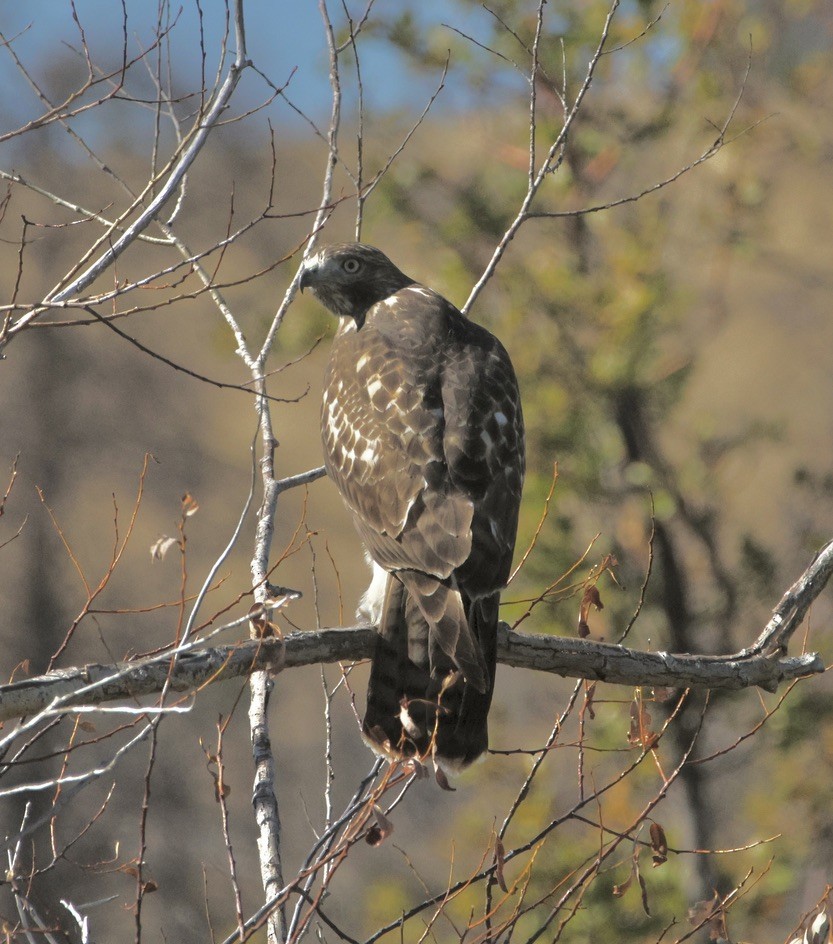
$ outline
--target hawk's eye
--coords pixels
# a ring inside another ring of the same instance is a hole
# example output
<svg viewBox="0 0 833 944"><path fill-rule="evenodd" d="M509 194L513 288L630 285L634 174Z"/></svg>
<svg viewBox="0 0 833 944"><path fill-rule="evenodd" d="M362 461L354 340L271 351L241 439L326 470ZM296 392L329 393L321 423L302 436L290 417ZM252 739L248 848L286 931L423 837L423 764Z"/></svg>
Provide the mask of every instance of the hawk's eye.
<svg viewBox="0 0 833 944"><path fill-rule="evenodd" d="M355 274L361 267L361 261L354 257L347 257L342 263L342 269L349 274Z"/></svg>

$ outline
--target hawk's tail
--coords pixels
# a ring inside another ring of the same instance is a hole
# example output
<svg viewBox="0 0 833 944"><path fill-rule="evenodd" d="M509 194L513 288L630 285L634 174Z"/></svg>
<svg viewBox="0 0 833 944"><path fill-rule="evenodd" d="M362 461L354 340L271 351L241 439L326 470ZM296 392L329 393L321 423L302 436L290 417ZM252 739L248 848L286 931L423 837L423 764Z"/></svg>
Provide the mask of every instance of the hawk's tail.
<svg viewBox="0 0 833 944"><path fill-rule="evenodd" d="M493 693L496 661L496 640L499 593L473 601L444 586L430 594L426 603L424 580L406 588L399 578L390 574L371 669L363 734L376 751L395 758L434 757L444 768L463 769L484 753L488 745L487 717ZM439 606L447 594L446 606Z"/></svg>

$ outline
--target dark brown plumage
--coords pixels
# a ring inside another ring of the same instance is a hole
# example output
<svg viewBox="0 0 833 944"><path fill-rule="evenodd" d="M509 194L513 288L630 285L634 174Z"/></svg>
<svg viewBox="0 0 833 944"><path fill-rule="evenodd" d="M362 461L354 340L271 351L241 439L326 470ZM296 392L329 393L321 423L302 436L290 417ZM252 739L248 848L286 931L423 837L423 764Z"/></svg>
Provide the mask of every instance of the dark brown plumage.
<svg viewBox="0 0 833 944"><path fill-rule="evenodd" d="M506 350L488 331L470 321L443 297L408 278L377 249L360 243L326 247L307 261L301 280L340 321L326 374L322 418L322 436L326 467L351 513L372 560L388 574L370 586L382 589L377 600L366 594L364 613L379 626L379 637L371 671L363 733L375 749L393 757L432 756L451 769L467 766L487 749L487 716L494 686L499 592L508 579L513 555L524 470L523 420L516 378Z"/></svg>

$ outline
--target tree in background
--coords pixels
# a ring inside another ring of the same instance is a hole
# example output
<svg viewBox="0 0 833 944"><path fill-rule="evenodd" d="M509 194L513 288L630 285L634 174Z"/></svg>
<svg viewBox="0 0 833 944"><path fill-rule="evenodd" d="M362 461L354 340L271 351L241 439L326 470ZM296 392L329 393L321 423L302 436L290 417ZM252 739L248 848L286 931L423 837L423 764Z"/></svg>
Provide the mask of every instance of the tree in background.
<svg viewBox="0 0 833 944"><path fill-rule="evenodd" d="M797 43L797 35L825 22L821 9L806 8L795 21L785 22L781 8L746 10L730 3L659 11L645 4L629 13L660 15L667 72L645 68L663 53L649 42L617 51L616 78L587 104L565 152L561 183L547 190L532 212L524 248L509 254L501 269L502 296L489 314L510 333L522 312L524 327L518 338L527 372L526 410L538 439L539 476L529 484L542 500L551 483L546 458L561 459L558 527L541 536L546 552L531 568L537 586L568 567L586 544L591 520L620 563L617 573L627 586L637 582L647 538L646 492L654 501L652 556L655 569L640 622L650 626L656 643L673 651L718 652L737 646L737 615L756 612L784 561L784 547L774 546L753 521L725 523L725 508L733 496L720 491L719 474L737 452L748 458L762 442L784 443L784 421L767 401L753 407L728 432L710 417L693 418L686 397L699 353L729 320L726 278L736 257L749 253L758 226L764 225L763 172L755 156L763 134L740 137L721 160L721 178L710 193L700 178L687 180L688 194L665 190L650 200L629 200L611 213L634 180L645 185L674 176L667 154L682 153L692 133L692 119L728 105L730 90L743 86L754 116L766 114L760 104L775 91L766 67L778 62L778 97L803 90L818 63L815 42ZM518 202L505 169L522 156L499 147L492 157L464 170L441 158L427 161L415 174L422 187L403 186L394 174L383 183L393 209L423 220L453 250L463 244L464 279L475 279ZM587 36L587 18L574 10L552 20L536 81L543 130L552 135L561 111L559 82L565 73L572 88L581 84L581 64L562 56L558 36ZM696 847L713 848L722 826L718 788L709 789L704 767L693 763L682 770ZM495 6L490 35L477 37L504 63L516 56L524 41ZM699 895L722 885L716 857L697 858ZM667 248L676 237L713 270L692 275ZM388 28L404 53L417 47L405 14ZM690 301L692 286L706 279L712 290L696 299L699 306L713 303L698 328ZM690 707L672 736L690 737L692 716ZM804 543L807 533L795 529L788 540L794 554ZM745 28L753 55L751 75L742 57ZM713 125L719 144L726 133L714 120L698 118L703 128ZM680 233L680 216L702 234ZM423 43L420 59L430 69L433 56ZM425 190L443 195L433 203L424 199ZM533 13L527 13L527 36L534 31ZM625 27L639 34L638 19Z"/></svg>
<svg viewBox="0 0 833 944"><path fill-rule="evenodd" d="M678 8L459 4L438 16L417 5L405 11L319 7L326 67L296 54L277 77L251 51L264 45L263 13L232 5L223 30L207 11L163 9L151 31L134 41L135 9L125 9L117 43L77 16L65 66L38 72L24 54L27 32L4 37L15 79L37 104L6 131L4 364L10 477L3 506L10 600L4 631L15 681L3 691L8 936L67 933L84 941L133 922L136 940L160 930L180 940L245 940L265 925L269 940L423 938L527 941L610 933L645 941L707 929L716 940L768 908L787 929L805 910L808 929L827 891L806 850L825 860L825 786L789 774L809 765L807 733L826 711L816 682L789 698L718 693L755 684L768 689L822 667L817 657L780 658L831 569L829 544L753 647L752 632L830 529L829 511L809 515L807 493L825 496L824 473L776 411L755 408L754 385L729 384L735 403L698 393L712 371L745 373L735 351L709 352L739 330L730 292L745 255L769 270L794 264L775 238L756 249L777 184L766 169L792 151L771 137L770 98L788 101L789 129L809 155L824 139L806 126L824 82L817 36L831 24L823 5L782 8L718 3ZM369 651L370 631L287 635L277 628L315 630L359 581L354 537L339 538L318 466L315 406L305 387L319 384L315 315L295 299L298 263L318 242L356 236L381 245L405 268L445 292L504 338L521 375L534 464L525 507L528 555L508 594L507 621L558 636L504 636L500 661L583 679L566 685L515 672L498 679L492 757L446 802L420 764L386 767L357 752L351 707L363 669L321 670L317 710L299 665L359 659ZM805 493L779 491L779 507L737 514L738 490L754 491L750 469L775 455ZM376 110L392 52L426 97L398 99L407 121ZM296 99L294 64L328 73L332 96L325 121ZM254 749L254 824L247 806L242 684L207 684L251 672L248 728ZM811 814L774 852L762 840L783 829L787 801ZM183 493L174 535L158 537L172 489ZM136 503L105 496L142 466ZM830 366L822 344L800 361L812 376ZM28 521L22 481L43 488ZM756 337L779 339L766 316L755 321ZM785 380L795 373L790 348L781 345ZM748 645L741 658L701 659ZM99 667L81 674L64 668L94 659ZM758 71L762 54L782 85ZM655 649L690 654L669 663ZM306 167L322 164L320 189ZM147 571L146 546L162 563ZM59 667L65 675L23 679ZM281 704L266 713L273 686Z"/></svg>

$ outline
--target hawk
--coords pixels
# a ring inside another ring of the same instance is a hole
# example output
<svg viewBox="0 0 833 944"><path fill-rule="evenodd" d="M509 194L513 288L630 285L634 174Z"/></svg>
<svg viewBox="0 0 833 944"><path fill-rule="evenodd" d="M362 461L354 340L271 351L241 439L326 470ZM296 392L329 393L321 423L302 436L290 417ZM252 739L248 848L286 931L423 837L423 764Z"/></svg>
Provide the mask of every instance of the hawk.
<svg viewBox="0 0 833 944"><path fill-rule="evenodd" d="M327 246L305 262L299 283L340 319L325 377L321 432L326 468L348 508L374 566L374 578L358 612L378 626L362 734L376 752L393 759L431 757L445 771L459 771L484 753L488 745L487 718L494 688L499 594L510 575L525 466L523 420L516 376L505 348L491 333L472 322L442 296L405 275L380 250L362 243Z"/></svg>

